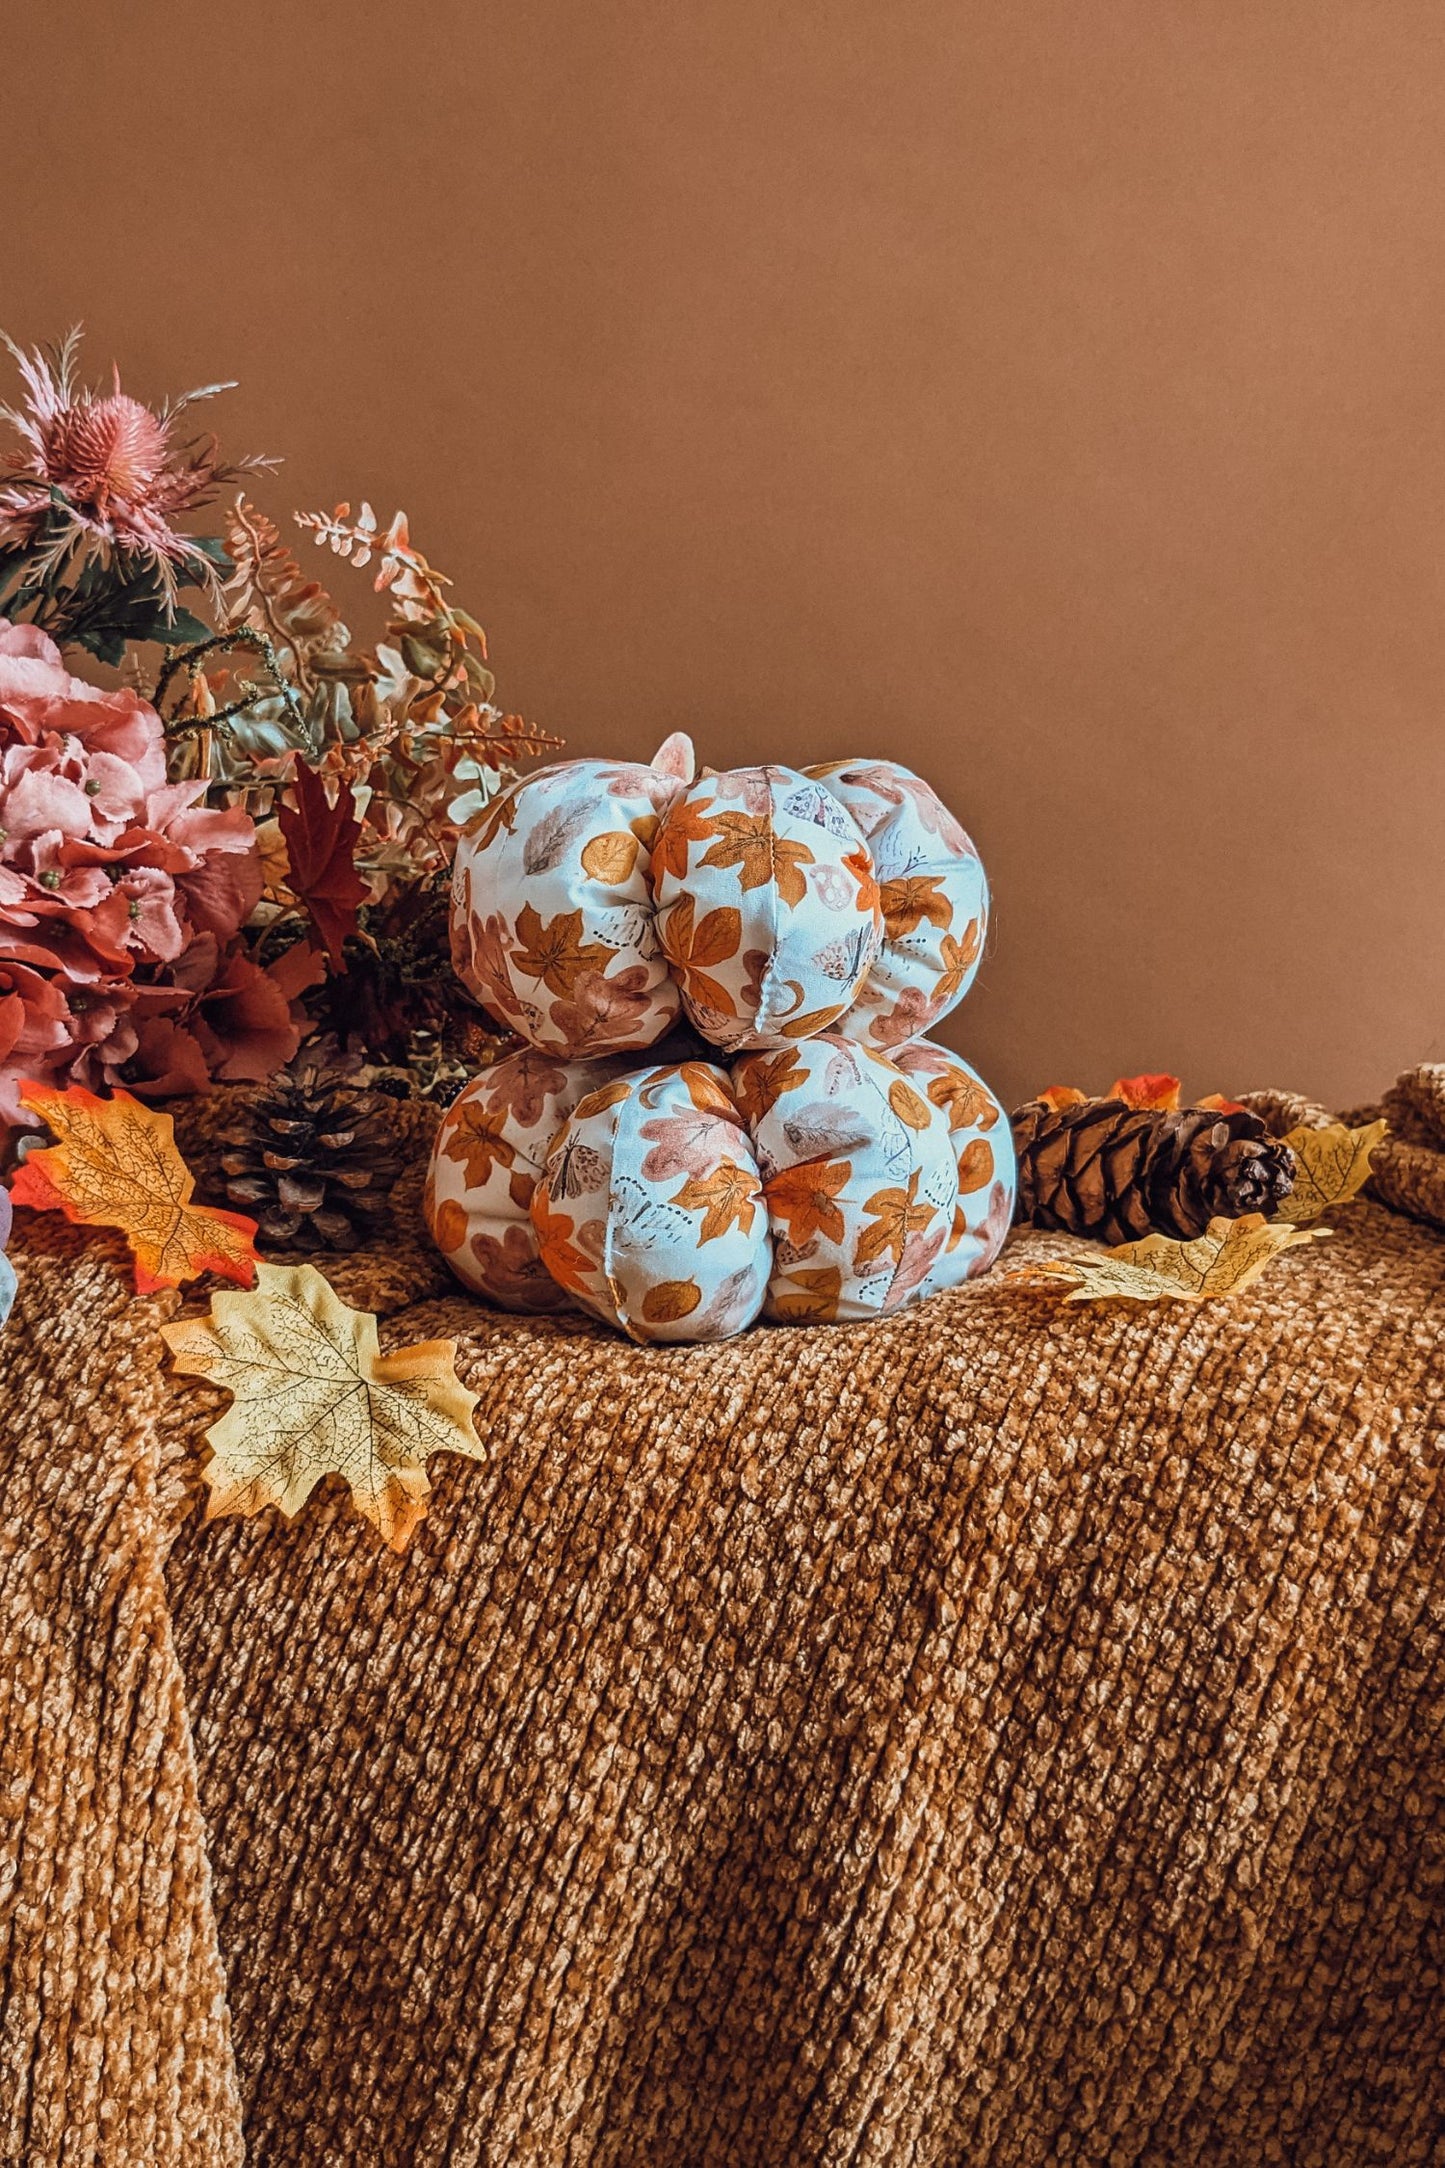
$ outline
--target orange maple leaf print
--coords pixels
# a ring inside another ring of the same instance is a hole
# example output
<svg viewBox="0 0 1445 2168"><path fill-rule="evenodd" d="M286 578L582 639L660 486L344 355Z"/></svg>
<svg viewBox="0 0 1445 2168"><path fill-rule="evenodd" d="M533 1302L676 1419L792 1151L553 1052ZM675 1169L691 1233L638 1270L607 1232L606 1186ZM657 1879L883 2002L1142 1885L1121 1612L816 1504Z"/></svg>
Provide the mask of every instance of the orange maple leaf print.
<svg viewBox="0 0 1445 2168"><path fill-rule="evenodd" d="M582 911L563 913L544 923L534 906L526 904L518 916L516 932L523 945L513 956L513 965L522 975L538 980L559 996L572 995L580 974L593 970L603 974L619 953L609 945L582 942Z"/></svg>
<svg viewBox="0 0 1445 2168"><path fill-rule="evenodd" d="M977 917L969 921L961 941L950 933L945 935L940 946L940 954L944 968L935 987L933 998L936 1004L946 1004L957 994L969 969L978 958L982 939L982 923Z"/></svg>
<svg viewBox="0 0 1445 2168"><path fill-rule="evenodd" d="M685 893L659 923L659 937L664 953L694 1002L727 1017L737 1014L732 994L706 969L724 962L736 954L741 942L741 915L735 907L722 907L709 911L697 923L693 898Z"/></svg>
<svg viewBox="0 0 1445 2168"><path fill-rule="evenodd" d="M532 1201L531 1214L543 1263L554 1281L567 1291L583 1294L589 1293L592 1267L586 1256L573 1245L571 1238L575 1232L575 1221L565 1213L553 1213L547 1184L539 1184Z"/></svg>
<svg viewBox="0 0 1445 2168"><path fill-rule="evenodd" d="M739 1105L749 1124L755 1124L768 1113L784 1093L801 1087L807 1079L797 1049L789 1048L777 1053L748 1057L737 1064L731 1072L731 1084Z"/></svg>
<svg viewBox="0 0 1445 2168"><path fill-rule="evenodd" d="M950 1132L972 1127L991 1128L999 1117L1000 1109L990 1095L963 1071L950 1068L945 1074L932 1078L927 1085L927 1098L947 1114Z"/></svg>
<svg viewBox="0 0 1445 2168"><path fill-rule="evenodd" d="M908 876L890 880L882 884L879 893L887 937L896 940L904 937L925 921L939 929L947 929L952 923L952 908L944 892L941 878L932 876Z"/></svg>
<svg viewBox="0 0 1445 2168"><path fill-rule="evenodd" d="M740 886L744 892L774 883L782 900L793 908L804 900L807 885L801 867L815 863L814 853L803 843L779 837L768 814L728 813L717 814L712 826L719 836L700 861L701 865L740 868Z"/></svg>
<svg viewBox="0 0 1445 2168"><path fill-rule="evenodd" d="M846 1223L835 1200L852 1175L851 1161L831 1162L811 1161L780 1170L766 1180L762 1188L771 1215L787 1224L787 1239L799 1250L820 1233L835 1241L843 1238Z"/></svg>
<svg viewBox="0 0 1445 2168"><path fill-rule="evenodd" d="M736 1223L745 1234L751 1233L759 1187L755 1174L733 1162L724 1160L708 1177L687 1179L671 1201L687 1211L702 1211L704 1216L698 1239L700 1244L723 1236Z"/></svg>
<svg viewBox="0 0 1445 2168"><path fill-rule="evenodd" d="M132 1250L137 1293L176 1287L209 1271L248 1286L255 1277L257 1260L252 1241L257 1223L244 1216L191 1203L195 1181L175 1145L172 1120L119 1091L105 1100L76 1085L62 1091L30 1081L20 1086L20 1099L43 1117L58 1140L52 1148L31 1149L10 1184L13 1203L39 1210L60 1210L71 1223L118 1228Z"/></svg>
<svg viewBox="0 0 1445 2168"><path fill-rule="evenodd" d="M716 832L715 824L704 815L690 797L685 794L674 800L657 829L651 846L651 869L654 882L665 874L679 880L686 878L691 844L709 841Z"/></svg>
<svg viewBox="0 0 1445 2168"><path fill-rule="evenodd" d="M929 1226L934 1217L934 1207L916 1200L921 1171L916 1168L909 1179L906 1189L895 1187L878 1191L865 1201L864 1210L876 1223L860 1236L856 1250L855 1263L861 1267L889 1254L901 1262L908 1236Z"/></svg>
<svg viewBox="0 0 1445 2168"><path fill-rule="evenodd" d="M487 1109L474 1099L457 1107L447 1129L442 1156L461 1165L469 1187L486 1183L494 1167L513 1168L516 1150L503 1134L506 1117L506 1109Z"/></svg>

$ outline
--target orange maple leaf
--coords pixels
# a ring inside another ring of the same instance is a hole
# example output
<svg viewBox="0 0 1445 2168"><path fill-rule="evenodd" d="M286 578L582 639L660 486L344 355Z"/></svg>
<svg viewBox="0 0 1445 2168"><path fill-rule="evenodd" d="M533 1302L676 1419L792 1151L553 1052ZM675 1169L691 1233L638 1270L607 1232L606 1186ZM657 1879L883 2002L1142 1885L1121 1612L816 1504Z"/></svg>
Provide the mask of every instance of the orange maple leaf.
<svg viewBox="0 0 1445 2168"><path fill-rule="evenodd" d="M801 868L816 861L808 845L776 835L768 814L722 813L711 824L719 837L699 862L703 865L740 868L740 885L744 892L774 882L784 903L794 907L803 901L807 887Z"/></svg>
<svg viewBox="0 0 1445 2168"><path fill-rule="evenodd" d="M723 1236L733 1224L738 1224L745 1235L751 1232L759 1189L756 1176L734 1162L723 1160L710 1176L686 1180L671 1201L687 1211L702 1211L704 1215L698 1241L704 1243Z"/></svg>
<svg viewBox="0 0 1445 2168"><path fill-rule="evenodd" d="M924 920L939 929L947 929L952 923L952 908L944 892L941 877L909 876L892 879L882 884L879 893L887 936L895 941L909 934Z"/></svg>
<svg viewBox="0 0 1445 2168"><path fill-rule="evenodd" d="M714 823L703 815L688 796L684 795L675 800L663 818L653 840L651 854L651 870L654 883L665 873L679 880L685 879L688 869L690 845L710 840L717 832Z"/></svg>
<svg viewBox="0 0 1445 2168"><path fill-rule="evenodd" d="M72 1223L118 1228L133 1252L136 1290L142 1294L177 1286L210 1271L249 1287L258 1265L252 1241L257 1223L245 1216L191 1203L195 1181L175 1145L172 1117L154 1111L122 1091L104 1100L76 1085L62 1091L34 1082L20 1086L20 1099L43 1117L58 1140L53 1147L31 1150L10 1185L13 1202L38 1210L60 1210Z"/></svg>
<svg viewBox="0 0 1445 2168"><path fill-rule="evenodd" d="M788 1240L799 1250L819 1232L840 1241L845 1231L844 1218L835 1201L852 1174L851 1161L810 1162L779 1170L764 1183L763 1190L770 1214L788 1223Z"/></svg>
<svg viewBox="0 0 1445 2168"><path fill-rule="evenodd" d="M864 1210L876 1222L859 1237L855 1261L860 1267L888 1254L901 1261L908 1234L928 1227L934 1216L934 1208L927 1203L919 1204L916 1197L921 1170L914 1169L906 1188L893 1187L879 1191L865 1201Z"/></svg>
<svg viewBox="0 0 1445 2168"><path fill-rule="evenodd" d="M1215 1092L1198 1100L1194 1104L1197 1109L1228 1115L1245 1113L1250 1111L1240 1103Z"/></svg>
<svg viewBox="0 0 1445 2168"><path fill-rule="evenodd" d="M604 973L619 952L605 944L582 942L582 914L580 910L559 914L545 924L533 905L527 903L519 914L516 930L523 947L513 953L513 964L523 975L541 981L554 993L566 997L574 992L578 978L584 972L594 970Z"/></svg>
<svg viewBox="0 0 1445 2168"><path fill-rule="evenodd" d="M1161 1073L1116 1079L1106 1096L1121 1100L1133 1110L1176 1111L1180 1106L1181 1083L1177 1077Z"/></svg>

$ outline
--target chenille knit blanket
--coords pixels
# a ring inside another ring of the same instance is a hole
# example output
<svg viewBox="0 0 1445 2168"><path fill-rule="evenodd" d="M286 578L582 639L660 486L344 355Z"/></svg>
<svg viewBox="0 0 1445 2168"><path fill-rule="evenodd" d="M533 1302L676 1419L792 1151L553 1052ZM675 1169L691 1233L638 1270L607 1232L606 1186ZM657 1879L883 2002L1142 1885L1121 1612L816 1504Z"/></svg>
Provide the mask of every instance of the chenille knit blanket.
<svg viewBox="0 0 1445 2168"><path fill-rule="evenodd" d="M18 1214L19 1306L0 1348L0 2148L5 2167L552 2168L1043 2168L1044 2163L1385 2165L1445 2161L1445 1236L1445 1069L1401 1080L1372 1200L1336 1211L1334 1235L1282 1258L1250 1294L1212 1305L1077 1305L988 1279L867 1327L759 1330L729 1345L644 1351L587 1324L491 1314L452 1287L417 1226L414 1166L386 1250L323 1265L344 1297L380 1313L383 1344L454 1335L490 1462L435 1459L432 1513L398 1558L329 1484L296 1521L202 1522L197 1460L222 1396L170 1370L158 1332L179 1298L135 1299L117 1241ZM1025 1234L1012 1259L1059 1254L1060 1238ZM1260 1097L1281 1128L1306 1110L1281 1094Z"/></svg>

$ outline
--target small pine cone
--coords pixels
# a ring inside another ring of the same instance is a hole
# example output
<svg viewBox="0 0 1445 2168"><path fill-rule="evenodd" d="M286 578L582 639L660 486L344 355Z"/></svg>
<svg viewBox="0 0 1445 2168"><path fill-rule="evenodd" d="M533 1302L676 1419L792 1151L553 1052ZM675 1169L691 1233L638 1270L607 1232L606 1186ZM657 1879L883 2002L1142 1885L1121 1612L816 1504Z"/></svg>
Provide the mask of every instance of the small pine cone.
<svg viewBox="0 0 1445 2168"><path fill-rule="evenodd" d="M1154 1231L1189 1240L1204 1232L1212 1218L1272 1213L1293 1187L1295 1164L1290 1149L1269 1136L1261 1121L1251 1113L1189 1108L1167 1111L1131 1108L1120 1099L1091 1099L1058 1107L1045 1100L1035 1100L1017 1110L1011 1120L1019 1163L1018 1221L1112 1243L1134 1240Z"/></svg>
<svg viewBox="0 0 1445 2168"><path fill-rule="evenodd" d="M356 1087L337 1069L304 1057L272 1082L227 1137L219 1159L229 1203L257 1218L259 1246L268 1250L353 1250L374 1233L386 1214L399 1164L387 1132L394 1105L390 1095Z"/></svg>

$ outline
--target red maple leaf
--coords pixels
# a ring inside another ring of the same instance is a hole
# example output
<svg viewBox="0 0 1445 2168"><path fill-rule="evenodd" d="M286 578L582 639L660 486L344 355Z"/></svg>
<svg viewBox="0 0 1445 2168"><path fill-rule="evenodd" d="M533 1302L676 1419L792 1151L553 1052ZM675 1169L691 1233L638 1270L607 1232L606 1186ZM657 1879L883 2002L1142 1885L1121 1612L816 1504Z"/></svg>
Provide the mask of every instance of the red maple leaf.
<svg viewBox="0 0 1445 2168"><path fill-rule="evenodd" d="M277 815L290 860L287 884L305 907L323 941L334 967L342 968L344 940L357 931L357 909L368 893L355 865L355 848L361 832L350 790L344 786L335 805L330 802L322 778L298 759L291 778L297 803L295 810L283 802Z"/></svg>

